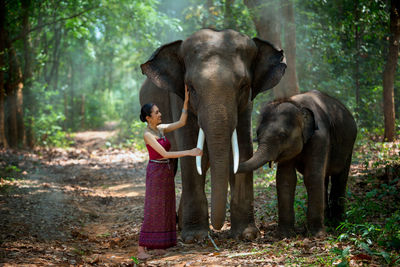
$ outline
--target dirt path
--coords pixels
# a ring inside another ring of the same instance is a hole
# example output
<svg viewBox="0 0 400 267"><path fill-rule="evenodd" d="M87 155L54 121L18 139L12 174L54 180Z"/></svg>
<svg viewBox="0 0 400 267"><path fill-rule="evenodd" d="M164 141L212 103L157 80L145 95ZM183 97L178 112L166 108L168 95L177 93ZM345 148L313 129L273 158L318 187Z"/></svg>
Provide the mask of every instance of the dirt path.
<svg viewBox="0 0 400 267"><path fill-rule="evenodd" d="M140 226L143 216L143 210L147 156L144 152L139 151L105 148L105 142L115 133L111 131L77 133L75 139L76 147L65 149L37 150L33 152L13 151L0 151L0 177L3 177L0 184L0 265L60 265L133 266ZM156 256L145 262L139 262L140 266L273 266L286 265L300 260L306 264L323 264L332 245L324 239L310 238L299 236L290 240L274 238L277 217L265 218L267 202L276 203L275 195L266 193L265 188L255 187L255 205L257 224L260 228L262 237L253 242L236 241L228 238L229 221L226 223L222 231L214 232L213 238L219 250L208 239L205 243L188 245L179 241L177 246L168 250L166 255ZM177 195L180 195L179 177L177 177Z"/></svg>
<svg viewBox="0 0 400 267"><path fill-rule="evenodd" d="M135 265L131 257L136 255L136 248L143 212L145 181L145 169L147 162L147 155L139 151L112 149L105 149L105 142L115 133L111 131L79 132L75 137L76 147L68 149L37 150L33 153L17 151L1 151L1 163L4 170L0 177L19 177L23 179L8 179L2 181L0 200L0 237L2 241L0 248L0 263L9 264L30 264L45 265L49 264L92 265L112 266L117 265ZM217 251L210 241L200 244L187 245L179 242L177 247L169 249L167 255L155 257L140 265L152 266L169 265L187 266L216 264L232 266L241 262L235 258L235 253L246 251L246 246L253 249L255 244L247 243L238 243L233 240L226 239L227 231L221 231L215 241L222 251ZM281 260L271 257L270 262L275 264ZM177 182L177 194L180 194L179 176ZM9 170L11 165L18 168ZM265 246L260 241L259 246Z"/></svg>

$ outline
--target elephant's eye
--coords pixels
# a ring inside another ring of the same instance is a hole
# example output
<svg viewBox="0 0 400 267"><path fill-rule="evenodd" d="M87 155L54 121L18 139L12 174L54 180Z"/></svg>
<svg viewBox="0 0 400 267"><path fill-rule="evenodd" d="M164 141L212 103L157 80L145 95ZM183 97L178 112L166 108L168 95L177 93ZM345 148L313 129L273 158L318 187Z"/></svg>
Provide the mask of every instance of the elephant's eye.
<svg viewBox="0 0 400 267"><path fill-rule="evenodd" d="M286 139L287 138L287 134L285 132L281 132L280 131L279 136L281 139Z"/></svg>
<svg viewBox="0 0 400 267"><path fill-rule="evenodd" d="M197 94L193 86L191 85L189 85L188 88L190 95L190 96L194 96L194 98Z"/></svg>

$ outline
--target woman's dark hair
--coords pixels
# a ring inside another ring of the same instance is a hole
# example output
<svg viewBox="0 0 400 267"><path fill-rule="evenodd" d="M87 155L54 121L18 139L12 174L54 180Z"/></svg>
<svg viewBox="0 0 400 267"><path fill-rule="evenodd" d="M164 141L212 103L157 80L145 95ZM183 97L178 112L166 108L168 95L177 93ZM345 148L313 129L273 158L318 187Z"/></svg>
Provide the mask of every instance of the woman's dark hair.
<svg viewBox="0 0 400 267"><path fill-rule="evenodd" d="M141 108L140 119L142 122L146 122L146 116L147 116L151 117L151 113L152 109L155 104L153 103L146 103L148 104L144 104Z"/></svg>

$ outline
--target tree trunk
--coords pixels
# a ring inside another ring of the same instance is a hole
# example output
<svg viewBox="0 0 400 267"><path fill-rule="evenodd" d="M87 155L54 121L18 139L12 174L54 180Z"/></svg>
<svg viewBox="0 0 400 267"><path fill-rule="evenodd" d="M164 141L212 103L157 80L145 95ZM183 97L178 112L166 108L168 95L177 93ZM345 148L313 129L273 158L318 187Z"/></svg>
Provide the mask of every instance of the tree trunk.
<svg viewBox="0 0 400 267"><path fill-rule="evenodd" d="M54 24L53 31L54 29L53 44L53 48L52 55L48 57L51 59L47 61L44 68L45 72L44 73L45 79L49 87L55 90L57 89L55 84L54 83L54 79L56 76L58 68L59 62L59 51L62 34L61 33L61 27L56 24ZM51 68L48 74L47 71L47 63L52 62ZM47 39L45 39L46 43L45 42L45 47L47 50ZM46 38L46 35L43 37Z"/></svg>
<svg viewBox="0 0 400 267"><path fill-rule="evenodd" d="M33 62L32 57L32 47L30 37L30 25L29 20L31 4L31 0L22 0L23 15L22 19L23 33L24 55L25 64L24 69L23 77L24 89L24 114L27 115L26 132L26 143L28 147L32 148L34 145L34 135L33 130L34 122L33 118L35 114L34 109L36 105L34 97L32 93L32 80L33 76L32 69Z"/></svg>
<svg viewBox="0 0 400 267"><path fill-rule="evenodd" d="M65 119L63 123L63 129L65 132L68 128L68 123L69 119L68 121L69 116L68 107L68 98L67 91L65 90L63 90L64 104L64 113Z"/></svg>
<svg viewBox="0 0 400 267"><path fill-rule="evenodd" d="M52 88L55 92L57 90L58 78L58 72L60 53L60 46L62 34L61 33L61 26L57 27L56 25L54 28L54 39L53 56L53 64L50 73L49 81L51 81L53 84ZM49 82L49 86L51 83Z"/></svg>
<svg viewBox="0 0 400 267"><path fill-rule="evenodd" d="M207 0L206 3L206 10L208 15L203 17L202 24L202 28L215 28L215 24L212 19L213 15L211 12L211 8L213 7L213 1L211 0Z"/></svg>
<svg viewBox="0 0 400 267"><path fill-rule="evenodd" d="M81 101L80 105L81 103L80 112L80 126L82 130L85 129L85 100L85 96L83 93L81 96Z"/></svg>
<svg viewBox="0 0 400 267"><path fill-rule="evenodd" d="M270 42L277 47L282 48L280 34L281 30L281 26L279 20L277 16L279 8L275 1L249 0L244 0L244 4L249 8L251 15L253 21L255 25L258 37L265 40Z"/></svg>
<svg viewBox="0 0 400 267"><path fill-rule="evenodd" d="M16 88L16 102L17 106L16 107L17 117L18 137L18 146L23 148L26 144L25 126L24 121L23 102L24 104L23 97L23 87L24 87L22 75L22 71L20 66L18 63L17 68L18 66L18 72L15 74L18 75L18 82Z"/></svg>
<svg viewBox="0 0 400 267"><path fill-rule="evenodd" d="M6 93L7 95L5 104L6 110L6 123L7 137L8 143L10 147L15 148L18 146L18 128L17 124L16 105L16 92L12 90L10 90L10 85L6 83Z"/></svg>
<svg viewBox="0 0 400 267"><path fill-rule="evenodd" d="M225 0L225 6L224 23L224 28L234 29L236 28L236 24L232 13L232 8L234 1L235 0Z"/></svg>
<svg viewBox="0 0 400 267"><path fill-rule="evenodd" d="M75 87L75 76L73 60L71 58L70 61L70 76L69 74L70 82L69 88L70 92L69 111L68 116L69 114L68 121L69 128L74 128L75 110L74 92L75 90L74 85Z"/></svg>
<svg viewBox="0 0 400 267"><path fill-rule="evenodd" d="M281 24L277 14L280 14L280 5L275 1L249 0L244 0L245 5L247 6L249 10L257 32L258 37L265 40L270 42L279 49L283 48L282 47L281 36ZM282 81L277 85L277 86L273 88L274 98L277 99L283 98L290 93L286 93L286 89L281 86ZM285 78L286 74L285 75L282 80ZM287 54L286 57L287 60Z"/></svg>
<svg viewBox="0 0 400 267"><path fill-rule="evenodd" d="M355 82L356 106L356 114L357 118L359 116L360 106L360 46L361 42L360 27L360 21L359 0L355 0L354 3L354 13L355 39L355 46L356 52L355 61L354 78Z"/></svg>
<svg viewBox="0 0 400 267"><path fill-rule="evenodd" d="M400 36L400 2L397 0L391 0L390 19L390 29L389 46L389 50L387 60L383 74L383 84L384 116L385 129L384 138L385 140L390 142L394 140L395 134L395 122L394 99L394 82L396 71L397 64L398 60L399 44Z"/></svg>
<svg viewBox="0 0 400 267"><path fill-rule="evenodd" d="M4 36L5 32L5 26L4 28L6 12L4 0L0 0L0 148L7 148L8 144L6 139L5 128L5 116L4 112L5 108L5 91L4 74L4 70L6 67L4 54L5 52L5 40Z"/></svg>
<svg viewBox="0 0 400 267"><path fill-rule="evenodd" d="M299 93L299 89L296 71L296 29L294 15L293 0L282 0L282 12L284 20L283 27L284 25L284 50L286 58L287 67L284 75L281 81L278 85L275 94L275 98L283 98L292 96Z"/></svg>
<svg viewBox="0 0 400 267"><path fill-rule="evenodd" d="M23 87L22 73L20 65L17 57L16 52L10 41L6 32L5 36L8 53L9 68L8 69L8 79L6 83L6 92L7 96L6 101L8 133L9 143L10 147L24 146L25 136L25 130L23 116L23 95L22 91Z"/></svg>
<svg viewBox="0 0 400 267"><path fill-rule="evenodd" d="M43 54L47 56L48 56L49 52L49 43L47 39L47 33L48 32L44 31L41 37L40 43L42 44L43 49ZM47 60L43 65L42 72L43 78L46 82L48 84L47 76L49 60Z"/></svg>

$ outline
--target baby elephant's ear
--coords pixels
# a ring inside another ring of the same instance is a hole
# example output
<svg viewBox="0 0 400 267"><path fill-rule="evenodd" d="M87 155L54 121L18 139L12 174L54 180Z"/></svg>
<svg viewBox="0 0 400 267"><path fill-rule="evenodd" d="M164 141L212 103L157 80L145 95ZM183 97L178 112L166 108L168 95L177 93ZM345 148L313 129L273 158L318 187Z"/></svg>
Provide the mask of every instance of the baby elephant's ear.
<svg viewBox="0 0 400 267"><path fill-rule="evenodd" d="M315 121L314 114L310 109L303 107L302 106L301 111L303 118L303 128L302 132L303 138L303 143L307 143L307 141L311 138L315 131L316 130L318 129L317 125Z"/></svg>
<svg viewBox="0 0 400 267"><path fill-rule="evenodd" d="M181 46L182 40L176 41L162 46L157 49L148 60L148 61L141 65L142 73L146 75L154 84L160 88L165 89L174 93L184 99L184 64L181 59L179 55L179 51Z"/></svg>

